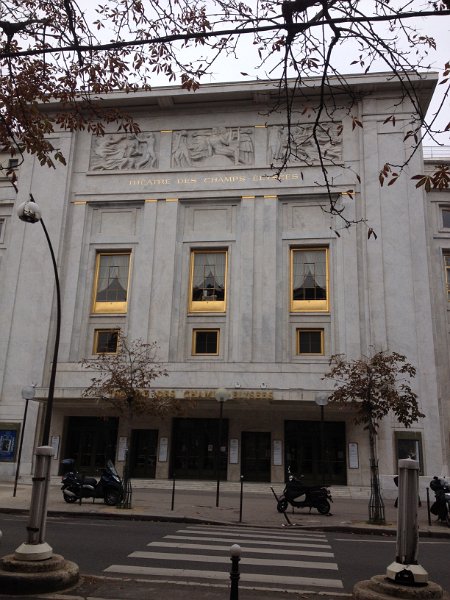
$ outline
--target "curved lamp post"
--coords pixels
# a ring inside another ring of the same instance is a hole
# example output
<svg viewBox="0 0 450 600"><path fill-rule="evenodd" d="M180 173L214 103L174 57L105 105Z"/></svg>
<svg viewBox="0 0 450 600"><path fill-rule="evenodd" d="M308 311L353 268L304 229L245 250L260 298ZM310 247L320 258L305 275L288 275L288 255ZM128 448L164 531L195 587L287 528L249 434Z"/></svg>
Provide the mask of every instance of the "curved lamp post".
<svg viewBox="0 0 450 600"><path fill-rule="evenodd" d="M41 438L41 444L46 445L50 445L50 427L52 415L56 372L59 346L61 323L61 303L60 286L56 261L52 245L48 233L41 215L41 211L39 207L35 202L31 193L30 199L18 206L17 212L19 219L25 222L30 223L40 222L44 231L50 252L54 271L57 301L57 317L53 356L45 415L44 426Z"/></svg>
<svg viewBox="0 0 450 600"><path fill-rule="evenodd" d="M222 433L223 407L224 402L230 399L231 395L227 389L223 388L218 388L215 393L215 397L220 406L219 419L218 436L216 452L216 477L217 481L216 496L216 507L220 506L219 505L220 473L220 448Z"/></svg>
<svg viewBox="0 0 450 600"><path fill-rule="evenodd" d="M318 392L315 396L315 402L320 408L320 464L321 484L324 485L324 460L325 456L324 439L324 408L328 403L328 394L325 392Z"/></svg>

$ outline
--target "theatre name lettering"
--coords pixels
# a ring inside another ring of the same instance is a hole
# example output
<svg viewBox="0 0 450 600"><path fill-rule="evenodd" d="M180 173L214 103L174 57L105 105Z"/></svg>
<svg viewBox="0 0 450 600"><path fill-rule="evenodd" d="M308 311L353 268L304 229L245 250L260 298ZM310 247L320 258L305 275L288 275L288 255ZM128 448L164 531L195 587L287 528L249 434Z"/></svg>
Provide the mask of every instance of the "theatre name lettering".
<svg viewBox="0 0 450 600"><path fill-rule="evenodd" d="M211 175L199 177L184 176L166 177L142 177L129 179L129 186L157 186L184 185L189 185L202 183L207 185L210 184L242 184L250 182L263 182L275 181L279 183L281 181L297 181L301 179L300 173L282 173L279 175L256 174L251 176L239 175Z"/></svg>
<svg viewBox="0 0 450 600"><path fill-rule="evenodd" d="M173 399L181 397L185 399L200 400L206 399L211 400L215 400L216 389L192 389L181 391L171 389L173 390L155 390L155 392L161 399L169 398ZM273 400L273 390L230 390L231 399L252 400L250 399L261 400Z"/></svg>

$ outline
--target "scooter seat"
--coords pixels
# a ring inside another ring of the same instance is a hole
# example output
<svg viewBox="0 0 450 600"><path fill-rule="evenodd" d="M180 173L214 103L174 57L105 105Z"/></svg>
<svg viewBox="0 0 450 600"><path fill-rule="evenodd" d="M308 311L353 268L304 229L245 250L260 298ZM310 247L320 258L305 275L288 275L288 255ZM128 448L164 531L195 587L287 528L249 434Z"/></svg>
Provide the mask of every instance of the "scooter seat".
<svg viewBox="0 0 450 600"><path fill-rule="evenodd" d="M97 485L97 481L95 478L91 477L86 477L82 479L83 484L91 485L95 487Z"/></svg>

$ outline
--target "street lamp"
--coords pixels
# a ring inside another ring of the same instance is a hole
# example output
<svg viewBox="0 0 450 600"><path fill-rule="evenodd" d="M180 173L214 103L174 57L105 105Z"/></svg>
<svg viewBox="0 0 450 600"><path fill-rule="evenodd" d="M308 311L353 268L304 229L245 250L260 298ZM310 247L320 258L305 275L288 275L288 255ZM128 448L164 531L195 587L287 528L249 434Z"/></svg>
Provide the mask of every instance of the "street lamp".
<svg viewBox="0 0 450 600"><path fill-rule="evenodd" d="M321 483L324 484L324 460L325 456L324 441L324 408L328 403L328 394L325 392L318 392L315 396L315 402L320 408L321 417L320 418L320 463Z"/></svg>
<svg viewBox="0 0 450 600"><path fill-rule="evenodd" d="M216 496L216 507L220 506L219 505L220 473L220 447L222 435L222 429L223 407L224 402L230 399L231 395L227 389L223 388L216 389L215 398L219 403L220 407L219 416L219 420L218 435L216 453L216 477L217 481Z"/></svg>
<svg viewBox="0 0 450 600"><path fill-rule="evenodd" d="M52 259L55 279L57 303L57 314L56 329L52 365L45 413L44 426L40 442L44 445L50 445L50 426L52 414L56 373L59 345L60 338L61 318L61 300L59 279L56 261L53 249L48 233L41 215L41 211L39 207L35 202L31 193L30 199L18 206L17 212L19 219L28 223L33 223L40 222L44 231Z"/></svg>
<svg viewBox="0 0 450 600"><path fill-rule="evenodd" d="M27 417L28 407L29 401L34 399L35 395L35 385L24 387L21 391L21 395L25 402L25 406L23 419L22 424L20 442L18 452L17 464L16 469L14 486L13 493L13 497L17 496L16 495L17 486L20 468L21 459L23 443L25 432L26 421Z"/></svg>

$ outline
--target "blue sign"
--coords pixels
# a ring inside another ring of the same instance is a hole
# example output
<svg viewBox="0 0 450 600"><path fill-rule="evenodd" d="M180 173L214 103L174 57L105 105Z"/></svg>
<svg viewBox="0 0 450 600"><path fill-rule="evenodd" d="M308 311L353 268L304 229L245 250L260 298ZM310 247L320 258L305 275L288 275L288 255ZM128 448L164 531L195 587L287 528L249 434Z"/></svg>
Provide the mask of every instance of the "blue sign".
<svg viewBox="0 0 450 600"><path fill-rule="evenodd" d="M14 428L15 429L0 429L0 461L6 461L13 462L15 457L16 445L18 433L18 429Z"/></svg>

